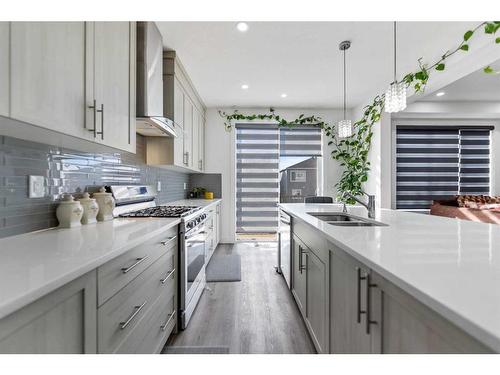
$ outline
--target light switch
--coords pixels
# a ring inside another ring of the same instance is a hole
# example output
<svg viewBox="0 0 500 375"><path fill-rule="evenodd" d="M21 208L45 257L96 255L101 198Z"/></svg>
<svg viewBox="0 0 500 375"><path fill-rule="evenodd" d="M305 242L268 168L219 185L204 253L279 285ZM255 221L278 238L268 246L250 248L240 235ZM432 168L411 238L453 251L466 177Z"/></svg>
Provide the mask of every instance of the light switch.
<svg viewBox="0 0 500 375"><path fill-rule="evenodd" d="M43 176L38 176L30 175L29 178L29 198L43 198L45 195L45 177Z"/></svg>

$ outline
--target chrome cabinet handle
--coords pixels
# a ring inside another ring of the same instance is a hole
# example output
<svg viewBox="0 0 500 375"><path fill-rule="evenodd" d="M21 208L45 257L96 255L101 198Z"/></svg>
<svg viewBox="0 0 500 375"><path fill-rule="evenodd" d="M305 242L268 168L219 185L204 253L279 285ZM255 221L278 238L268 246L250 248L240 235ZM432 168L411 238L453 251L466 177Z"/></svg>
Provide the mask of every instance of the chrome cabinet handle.
<svg viewBox="0 0 500 375"><path fill-rule="evenodd" d="M372 324L377 324L377 321L371 320L371 291L370 293L371 288L377 287L377 284L372 284L371 281L371 277L369 273L366 276L367 289L366 294L366 334L370 335L370 328Z"/></svg>
<svg viewBox="0 0 500 375"><path fill-rule="evenodd" d="M306 270L306 265L304 265L303 259L303 255L308 255L307 251L305 251L299 244L299 252L300 266L299 264L300 269L300 273L302 273L302 271Z"/></svg>
<svg viewBox="0 0 500 375"><path fill-rule="evenodd" d="M161 284L165 284L165 283L175 271L175 269L174 269L168 273L165 278L160 280Z"/></svg>
<svg viewBox="0 0 500 375"><path fill-rule="evenodd" d="M172 236L174 237L170 237L165 240L161 241L161 245L166 246L171 242L177 238L177 236Z"/></svg>
<svg viewBox="0 0 500 375"><path fill-rule="evenodd" d="M96 105L96 101L94 98L93 103L93 105L87 107L90 109L93 109L93 129L87 129L93 133L95 139L97 135L96 123L97 113L96 109L97 109Z"/></svg>
<svg viewBox="0 0 500 375"><path fill-rule="evenodd" d="M121 268L122 273L126 274L127 273L140 264L144 261L149 258L149 255L148 255L141 258L136 258L136 262L130 266L128 267Z"/></svg>
<svg viewBox="0 0 500 375"><path fill-rule="evenodd" d="M361 282L362 280L366 280L366 276L362 276L361 273L361 269L360 267L356 267L357 273L357 324L361 323L361 315L366 313L366 310L361 310Z"/></svg>
<svg viewBox="0 0 500 375"><path fill-rule="evenodd" d="M167 327L175 315L176 313L174 310L170 315L169 313L169 317L166 323L162 324L160 327L161 331L165 331Z"/></svg>
<svg viewBox="0 0 500 375"><path fill-rule="evenodd" d="M101 114L101 131L94 134L100 134L101 136L101 140L105 139L104 138L104 106L105 105L101 104L101 108L95 111L98 112Z"/></svg>
<svg viewBox="0 0 500 375"><path fill-rule="evenodd" d="M147 301L144 301L141 305L135 306L134 307L135 310L125 322L120 322L120 329L125 329L129 324L137 315L147 303Z"/></svg>

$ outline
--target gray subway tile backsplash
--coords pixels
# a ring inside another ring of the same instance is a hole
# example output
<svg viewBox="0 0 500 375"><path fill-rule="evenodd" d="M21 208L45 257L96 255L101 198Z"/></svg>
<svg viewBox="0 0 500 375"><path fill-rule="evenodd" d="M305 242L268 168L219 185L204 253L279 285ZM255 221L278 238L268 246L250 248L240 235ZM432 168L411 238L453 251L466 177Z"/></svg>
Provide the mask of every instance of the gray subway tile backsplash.
<svg viewBox="0 0 500 375"><path fill-rule="evenodd" d="M161 181L162 189L158 194L158 204L185 198L187 193L183 185L189 183L189 174L145 165L143 155L144 137L138 136L138 154L119 153L101 154L85 153L0 135L0 238L47 228L57 225L55 214L58 199L62 193L84 191L87 186L118 184L150 184L156 186L157 181ZM47 190L45 198L28 199L28 175L40 175L46 177Z"/></svg>

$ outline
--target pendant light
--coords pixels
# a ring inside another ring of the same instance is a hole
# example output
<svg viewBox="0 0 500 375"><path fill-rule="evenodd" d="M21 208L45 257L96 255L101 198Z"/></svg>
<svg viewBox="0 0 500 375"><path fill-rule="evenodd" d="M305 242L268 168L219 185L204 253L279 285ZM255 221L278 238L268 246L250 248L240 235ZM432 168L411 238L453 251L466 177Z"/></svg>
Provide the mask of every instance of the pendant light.
<svg viewBox="0 0 500 375"><path fill-rule="evenodd" d="M394 59L394 80L391 84L387 90L385 94L385 112L392 113L398 112L404 110L406 107L406 86L404 82L397 82L397 38L396 21L393 25Z"/></svg>
<svg viewBox="0 0 500 375"><path fill-rule="evenodd" d="M339 138L346 138L351 136L353 132L351 120L346 118L346 50L350 48L352 42L348 41L344 41L339 44L339 48L343 53L343 119L338 122L337 129L337 134Z"/></svg>

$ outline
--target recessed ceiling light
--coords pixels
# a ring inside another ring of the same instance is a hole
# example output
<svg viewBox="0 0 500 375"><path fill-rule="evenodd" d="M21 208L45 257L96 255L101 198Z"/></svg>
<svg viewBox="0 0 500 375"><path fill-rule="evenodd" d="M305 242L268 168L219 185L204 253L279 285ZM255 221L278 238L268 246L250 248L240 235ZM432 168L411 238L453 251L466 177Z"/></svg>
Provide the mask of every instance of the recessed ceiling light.
<svg viewBox="0 0 500 375"><path fill-rule="evenodd" d="M247 31L249 27L247 23L243 22L238 22L236 26L237 30L241 32L245 32Z"/></svg>
<svg viewBox="0 0 500 375"><path fill-rule="evenodd" d="M441 96L445 95L445 92L441 91L441 92L436 93L436 96L440 97Z"/></svg>
<svg viewBox="0 0 500 375"><path fill-rule="evenodd" d="M242 84L241 87L243 90L247 90L249 87L249 85L247 84Z"/></svg>
<svg viewBox="0 0 500 375"><path fill-rule="evenodd" d="M287 94L286 93L282 93L281 96L281 98L286 98L287 96Z"/></svg>

